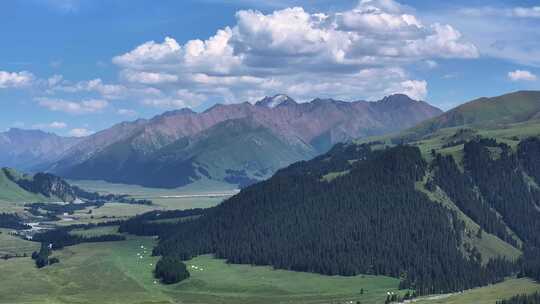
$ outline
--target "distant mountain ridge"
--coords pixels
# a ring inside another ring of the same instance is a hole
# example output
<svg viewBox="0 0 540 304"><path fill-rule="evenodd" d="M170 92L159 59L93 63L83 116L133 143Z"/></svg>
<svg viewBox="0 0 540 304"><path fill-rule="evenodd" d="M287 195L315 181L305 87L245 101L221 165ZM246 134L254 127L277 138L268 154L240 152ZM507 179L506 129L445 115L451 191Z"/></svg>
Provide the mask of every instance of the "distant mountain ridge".
<svg viewBox="0 0 540 304"><path fill-rule="evenodd" d="M278 169L296 161L310 158L325 152L336 143L373 135L379 135L399 131L412 126L423 120L439 115L442 111L422 101L416 101L403 94L391 95L378 102L357 101L349 102L327 99L318 99L305 103L298 103L286 95L280 94L270 97L266 97L254 104L246 103L224 105L218 104L201 113L186 109L170 111L149 119L141 119L131 122L124 122L84 138L64 151L47 169L63 177L77 179L94 179L156 187L179 187L204 178L213 179L241 185L245 185L268 177Z"/></svg>
<svg viewBox="0 0 540 304"><path fill-rule="evenodd" d="M8 167L16 167L22 170L28 170L50 162L56 160L60 155L79 142L80 138L70 137L62 137L52 133L44 132L40 130L25 130L17 128L12 128L5 132L0 132L0 165Z"/></svg>

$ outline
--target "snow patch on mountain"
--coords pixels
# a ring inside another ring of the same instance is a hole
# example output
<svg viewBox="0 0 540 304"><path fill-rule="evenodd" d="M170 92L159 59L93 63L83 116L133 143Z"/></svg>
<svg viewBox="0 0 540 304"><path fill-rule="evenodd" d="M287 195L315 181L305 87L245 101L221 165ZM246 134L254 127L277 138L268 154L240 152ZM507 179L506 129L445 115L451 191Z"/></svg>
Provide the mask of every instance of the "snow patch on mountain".
<svg viewBox="0 0 540 304"><path fill-rule="evenodd" d="M281 105L296 103L293 99L288 96L284 94L277 94L277 95L270 97L266 97L256 103L256 105L260 106L264 106L270 108L275 108Z"/></svg>

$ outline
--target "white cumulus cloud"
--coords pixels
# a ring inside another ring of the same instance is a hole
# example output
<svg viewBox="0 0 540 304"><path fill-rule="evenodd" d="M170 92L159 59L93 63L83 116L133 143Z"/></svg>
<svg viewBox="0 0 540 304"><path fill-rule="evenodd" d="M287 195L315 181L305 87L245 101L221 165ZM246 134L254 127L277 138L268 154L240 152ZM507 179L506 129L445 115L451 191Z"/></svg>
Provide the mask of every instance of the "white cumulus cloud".
<svg viewBox="0 0 540 304"><path fill-rule="evenodd" d="M162 63L166 63L169 61L173 61L181 54L181 48L174 38L166 37L163 43L157 43L154 41L149 41L139 46L133 50L123 55L119 56L113 58L113 63L123 66L128 66L136 69L138 66L151 65L158 65Z"/></svg>
<svg viewBox="0 0 540 304"><path fill-rule="evenodd" d="M63 76L58 74L55 74L47 79L47 83L49 87L53 87L60 84L62 82L63 78Z"/></svg>
<svg viewBox="0 0 540 304"><path fill-rule="evenodd" d="M179 89L174 95L169 97L155 98L149 98L142 101L143 104L155 107L166 109L170 109L191 108L199 106L206 98L205 95L191 92L185 89Z"/></svg>
<svg viewBox="0 0 540 304"><path fill-rule="evenodd" d="M395 93L402 93L407 95L412 98L417 100L421 100L425 98L427 94L427 82L425 81L412 80L408 80L401 83L401 90L400 90Z"/></svg>
<svg viewBox="0 0 540 304"><path fill-rule="evenodd" d="M536 6L532 7L517 7L513 9L513 15L518 17L527 18L540 18L540 6Z"/></svg>
<svg viewBox="0 0 540 304"><path fill-rule="evenodd" d="M85 114L98 112L102 110L108 106L108 102L105 100L95 99L91 99L79 101L72 101L63 99L55 98L40 97L36 99L39 105L48 109L52 111L56 111L63 112L71 114Z"/></svg>
<svg viewBox="0 0 540 304"><path fill-rule="evenodd" d="M533 81L537 80L537 76L529 71L525 70L516 70L508 73L508 78L513 81Z"/></svg>
<svg viewBox="0 0 540 304"><path fill-rule="evenodd" d="M410 9L392 0L363 0L351 10L329 13L309 12L301 7L286 8L267 13L254 10L241 10L236 13L236 24L217 30L215 35L205 39L190 40L182 44L171 37L165 37L163 41L148 41L123 54L114 57L112 62L122 69L121 74L129 82L156 86L162 89L173 86L204 98L183 98L173 93L145 98L142 103L153 106L174 107L193 106L197 100L244 101L279 92L288 93L303 101L323 93L340 98L365 98L402 90L409 92L417 97L425 97L428 88L425 81L412 79L404 69L407 64L416 62L433 64L437 58L475 58L480 56L476 46L463 38L461 33L449 24L424 22Z"/></svg>
<svg viewBox="0 0 540 304"><path fill-rule="evenodd" d="M0 88L18 88L27 86L31 84L34 79L34 75L31 73L26 71L16 72L0 71Z"/></svg>
<svg viewBox="0 0 540 304"><path fill-rule="evenodd" d="M137 111L130 109L118 109L117 112L117 114L125 116L129 116L131 117L136 116L138 115Z"/></svg>
<svg viewBox="0 0 540 304"><path fill-rule="evenodd" d="M60 84L60 81L58 81L54 84L58 84L51 89L54 91L59 91L71 93L86 92L92 92L99 93L103 97L109 99L115 99L125 97L128 90L125 86L117 84L108 84L103 82L100 78L90 80L86 81L80 81L74 84L64 83Z"/></svg>
<svg viewBox="0 0 540 304"><path fill-rule="evenodd" d="M174 82L178 81L178 76L173 74L165 73L149 72L139 71L127 70L123 72L123 76L127 81L136 83L149 84L156 84Z"/></svg>
<svg viewBox="0 0 540 304"><path fill-rule="evenodd" d="M54 121L50 123L38 124L33 125L32 128L37 129L63 129L67 127L67 124L64 122Z"/></svg>
<svg viewBox="0 0 540 304"><path fill-rule="evenodd" d="M73 128L75 129L71 129L68 133L68 135L75 137L83 137L88 136L94 133L94 132L85 128Z"/></svg>

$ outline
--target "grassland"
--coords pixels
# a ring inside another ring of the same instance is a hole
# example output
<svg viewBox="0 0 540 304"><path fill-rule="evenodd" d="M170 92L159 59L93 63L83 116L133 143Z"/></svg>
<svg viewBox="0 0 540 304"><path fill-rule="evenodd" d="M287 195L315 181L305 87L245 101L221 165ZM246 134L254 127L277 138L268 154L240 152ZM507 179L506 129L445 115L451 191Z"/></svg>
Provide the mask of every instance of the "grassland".
<svg viewBox="0 0 540 304"><path fill-rule="evenodd" d="M415 303L424 304L494 304L499 300L505 299L517 294L528 294L540 291L540 284L534 282L528 279L511 279L504 282L486 287L478 288L455 294L438 296L431 296L420 299Z"/></svg>
<svg viewBox="0 0 540 304"><path fill-rule="evenodd" d="M223 183L218 181L204 180L190 184L184 187L172 189L160 188L150 188L136 185L132 185L115 183L110 183L105 181L95 180L67 180L70 184L78 186L89 191L95 191L104 194L108 194L112 193L117 194L128 194L134 197L152 197L169 195L188 194L223 192L234 190L236 188L229 184Z"/></svg>
<svg viewBox="0 0 540 304"><path fill-rule="evenodd" d="M327 303L333 301L360 300L364 303L383 303L387 291L397 292L398 279L379 276L332 277L272 269L268 267L256 267L245 265L230 265L221 260L214 259L210 256L201 256L187 262L192 274L190 279L179 284L167 286L155 283L151 273L157 259L149 255L154 242L154 238L140 238L130 237L127 241L107 243L84 244L66 248L54 254L60 258L61 263L41 269L36 269L29 258L19 258L0 262L0 303L18 304L23 303L209 303ZM366 292L360 296L361 287ZM199 270L190 267L196 265Z"/></svg>
<svg viewBox="0 0 540 304"><path fill-rule="evenodd" d="M10 202L8 201L0 200L0 213L16 213L20 215L24 215L24 208L23 204Z"/></svg>
<svg viewBox="0 0 540 304"><path fill-rule="evenodd" d="M7 229L0 229L0 256L9 255L21 255L25 254L29 255L35 250L39 249L39 244L34 242L27 241L11 235L9 233L13 230Z"/></svg>
<svg viewBox="0 0 540 304"><path fill-rule="evenodd" d="M75 229L71 231L70 230L70 234L82 236L87 237L94 237L103 235L118 234L118 226L104 226L102 227L98 227L90 229Z"/></svg>
<svg viewBox="0 0 540 304"><path fill-rule="evenodd" d="M210 196L200 196L210 194L232 194L237 191L233 186L217 181L203 180L181 188L171 189L149 188L135 185L131 185L110 183L103 181L75 180L70 180L69 182L89 191L95 191L104 194L114 193L115 194L127 194L131 197L138 199L147 199L152 201L154 205L145 209L181 209L206 208L214 206L218 204L230 195L214 197ZM124 214L125 211L131 212L130 216L135 214L130 210L119 210L124 206L106 204L110 209L105 211L112 215ZM136 215L141 212L135 212Z"/></svg>
<svg viewBox="0 0 540 304"><path fill-rule="evenodd" d="M471 128L475 131L474 135L478 135L489 138L495 138L500 142L507 143L510 147L515 148L519 142L519 140L532 136L536 136L540 135L540 121L535 120L522 123L511 124L500 126L497 128L483 128L479 129ZM434 149L443 154L452 154L456 160L461 161L463 145L458 145L450 147L443 147L444 144L448 143L450 138L457 132L465 127L453 127L439 130L428 137L417 141L413 144L419 147L426 159L431 160L430 150Z"/></svg>
<svg viewBox="0 0 540 304"><path fill-rule="evenodd" d="M155 304L176 303L236 304L249 303L271 304L278 303L345 303L349 301L360 301L364 304L384 303L387 291L397 292L398 280L393 278L378 276L334 277L272 269L268 267L241 265L231 265L207 255L198 257L187 263L192 276L182 283L171 285L162 285L155 282L151 272L158 259L149 255L156 239L150 238L130 237L124 242L82 244L57 251L54 255L60 258L61 263L38 270L29 258L18 258L0 262L0 303L19 304L48 303L52 304L75 303ZM481 304L485 303L494 304L496 300L509 297L517 293L528 293L540 290L540 285L526 279L510 279L502 283L457 294L420 298L417 303L450 304ZM92 234L109 232L101 229L115 229L108 227L84 231ZM360 289L364 289L364 295L360 294Z"/></svg>
<svg viewBox="0 0 540 304"><path fill-rule="evenodd" d="M48 200L44 196L35 194L28 192L21 188L7 177L5 171L10 170L5 168L0 170L0 201L7 202L18 203L40 201L44 201Z"/></svg>

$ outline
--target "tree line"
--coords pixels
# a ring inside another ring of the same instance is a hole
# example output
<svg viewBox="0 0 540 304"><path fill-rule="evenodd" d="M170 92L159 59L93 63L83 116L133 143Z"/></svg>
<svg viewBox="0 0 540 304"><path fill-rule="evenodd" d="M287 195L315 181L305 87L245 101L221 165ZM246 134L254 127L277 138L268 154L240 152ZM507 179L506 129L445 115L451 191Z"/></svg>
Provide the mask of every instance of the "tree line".
<svg viewBox="0 0 540 304"><path fill-rule="evenodd" d="M188 271L186 266L179 257L175 256L165 256L157 262L154 273L155 277L161 280L162 283L167 284L171 284L179 282L184 280L190 277L190 273Z"/></svg>
<svg viewBox="0 0 540 304"><path fill-rule="evenodd" d="M124 233L128 233L140 236L163 236L168 234L177 227L177 223L173 222L159 222L163 220L178 219L179 221L189 219L193 219L197 218L212 208L206 209L197 208L195 209L163 211L151 211L131 218L120 223L119 232Z"/></svg>
<svg viewBox="0 0 540 304"><path fill-rule="evenodd" d="M540 293L536 293L528 295L517 295L509 299L503 300L501 301L497 301L496 304L540 304Z"/></svg>
<svg viewBox="0 0 540 304"><path fill-rule="evenodd" d="M22 219L16 214L0 213L0 228L4 228L11 229L20 230L29 229L32 228L28 225L24 224Z"/></svg>
<svg viewBox="0 0 540 304"><path fill-rule="evenodd" d="M69 228L56 228L56 229L45 231L46 232L36 233L32 238L32 240L44 244L51 245L51 250L56 250L61 249L67 246L71 246L82 243L100 242L121 241L126 240L125 236L116 234L107 234L96 236L83 236L79 235L71 234Z"/></svg>

